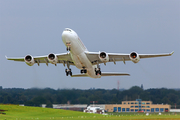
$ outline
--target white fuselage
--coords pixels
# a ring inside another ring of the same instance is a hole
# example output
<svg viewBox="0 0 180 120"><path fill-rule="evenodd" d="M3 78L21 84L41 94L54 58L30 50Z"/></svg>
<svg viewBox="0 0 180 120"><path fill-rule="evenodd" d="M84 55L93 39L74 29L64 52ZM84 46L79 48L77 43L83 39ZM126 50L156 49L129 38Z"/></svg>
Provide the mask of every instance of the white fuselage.
<svg viewBox="0 0 180 120"><path fill-rule="evenodd" d="M95 68L97 68L97 65L92 65L92 64L87 57L85 53L85 52L89 51L87 49L82 42L78 36L76 32L70 29L67 29L63 31L62 36L62 40L66 46L66 47L70 47L70 51L71 57L75 65L78 69L83 69L84 67L87 71L87 73L86 73L89 77L94 78L99 78L102 76L100 75L96 75L95 72Z"/></svg>

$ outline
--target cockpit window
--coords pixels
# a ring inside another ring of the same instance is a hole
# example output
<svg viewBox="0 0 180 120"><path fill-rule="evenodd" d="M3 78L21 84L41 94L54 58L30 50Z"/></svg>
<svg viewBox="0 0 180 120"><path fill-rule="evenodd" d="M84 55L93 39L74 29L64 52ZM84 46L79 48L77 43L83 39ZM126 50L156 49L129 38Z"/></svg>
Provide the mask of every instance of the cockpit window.
<svg viewBox="0 0 180 120"><path fill-rule="evenodd" d="M71 32L71 29L66 28L65 31L67 31Z"/></svg>

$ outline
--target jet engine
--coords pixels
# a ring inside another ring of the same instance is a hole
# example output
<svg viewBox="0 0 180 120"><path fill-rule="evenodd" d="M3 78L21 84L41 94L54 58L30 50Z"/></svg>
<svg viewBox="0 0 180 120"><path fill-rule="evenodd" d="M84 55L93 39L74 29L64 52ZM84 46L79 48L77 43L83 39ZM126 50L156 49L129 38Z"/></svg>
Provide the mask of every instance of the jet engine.
<svg viewBox="0 0 180 120"><path fill-rule="evenodd" d="M109 57L107 53L105 52L100 52L99 57L101 61L105 63L109 61Z"/></svg>
<svg viewBox="0 0 180 120"><path fill-rule="evenodd" d="M139 54L135 52L132 52L129 57L130 57L131 61L135 63L138 63L140 60Z"/></svg>
<svg viewBox="0 0 180 120"><path fill-rule="evenodd" d="M55 54L51 53L52 54L49 54L47 59L48 59L49 62L53 64L57 64L58 60L57 56Z"/></svg>
<svg viewBox="0 0 180 120"><path fill-rule="evenodd" d="M26 64L30 66L32 66L36 63L35 62L34 58L30 55L26 55L24 59Z"/></svg>

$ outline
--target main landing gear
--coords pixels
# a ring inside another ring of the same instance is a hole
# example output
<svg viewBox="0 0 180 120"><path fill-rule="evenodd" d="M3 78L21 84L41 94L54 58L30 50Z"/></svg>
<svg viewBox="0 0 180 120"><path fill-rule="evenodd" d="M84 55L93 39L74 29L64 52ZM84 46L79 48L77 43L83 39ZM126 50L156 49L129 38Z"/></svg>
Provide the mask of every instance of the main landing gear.
<svg viewBox="0 0 180 120"><path fill-rule="evenodd" d="M69 62L67 62L67 68L69 69L65 69L66 75L67 77L68 75L72 76L72 71L71 71Z"/></svg>
<svg viewBox="0 0 180 120"><path fill-rule="evenodd" d="M95 68L95 74L97 75L101 75L101 69L99 68Z"/></svg>
<svg viewBox="0 0 180 120"><path fill-rule="evenodd" d="M71 49L69 46L65 49L68 51L72 50Z"/></svg>
<svg viewBox="0 0 180 120"><path fill-rule="evenodd" d="M66 76L68 76L68 75L72 76L72 74L71 69L66 69L65 72L66 72Z"/></svg>
<svg viewBox="0 0 180 120"><path fill-rule="evenodd" d="M82 73L80 74L87 73L87 71L84 67L80 72Z"/></svg>

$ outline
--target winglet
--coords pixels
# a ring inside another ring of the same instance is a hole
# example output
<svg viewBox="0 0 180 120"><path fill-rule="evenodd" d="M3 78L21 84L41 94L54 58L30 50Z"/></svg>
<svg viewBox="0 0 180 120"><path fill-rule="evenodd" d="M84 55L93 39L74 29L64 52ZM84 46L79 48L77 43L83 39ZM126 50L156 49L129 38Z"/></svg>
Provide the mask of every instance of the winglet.
<svg viewBox="0 0 180 120"><path fill-rule="evenodd" d="M6 59L8 59L6 55L5 54Z"/></svg>
<svg viewBox="0 0 180 120"><path fill-rule="evenodd" d="M171 55L175 52L174 51L169 54Z"/></svg>

